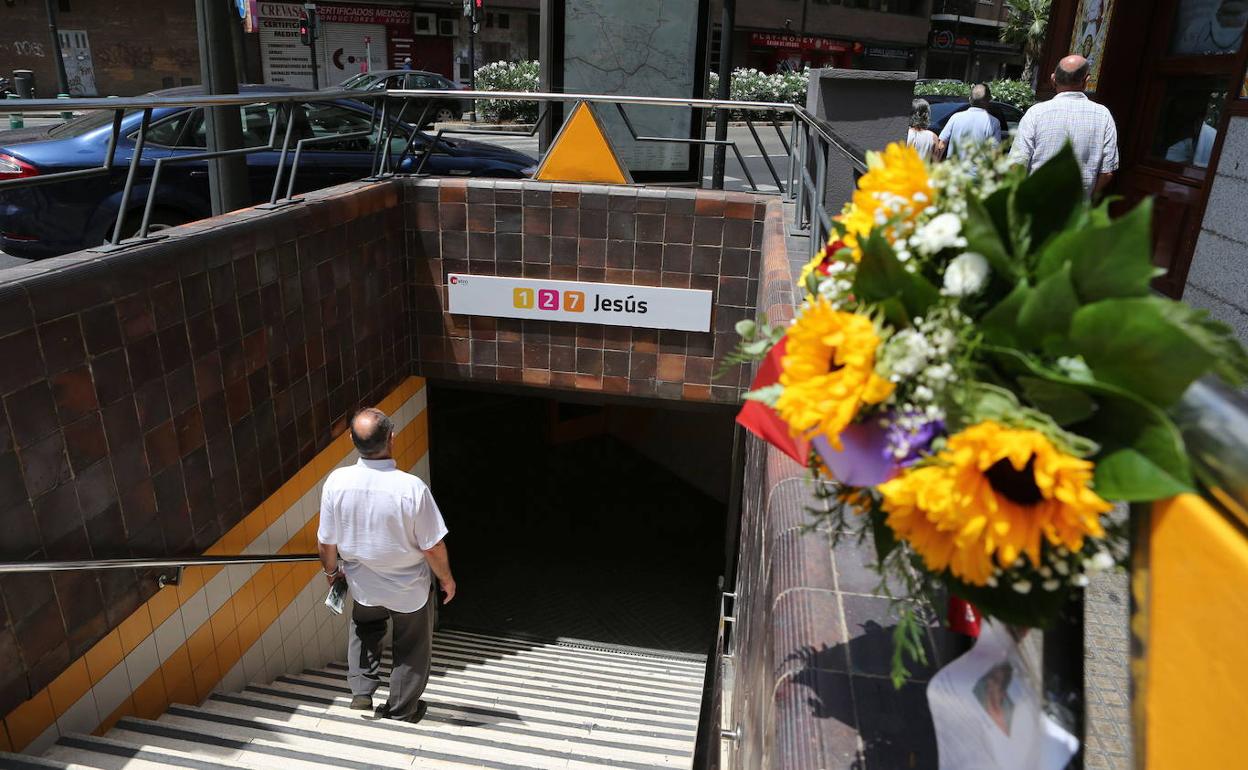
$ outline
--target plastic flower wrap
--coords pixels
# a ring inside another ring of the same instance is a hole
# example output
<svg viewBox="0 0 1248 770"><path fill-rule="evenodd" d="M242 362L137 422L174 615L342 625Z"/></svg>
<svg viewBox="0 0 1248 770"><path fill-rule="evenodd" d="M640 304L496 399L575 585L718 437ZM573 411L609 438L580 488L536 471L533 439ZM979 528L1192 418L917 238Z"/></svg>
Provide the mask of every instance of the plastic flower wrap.
<svg viewBox="0 0 1248 770"><path fill-rule="evenodd" d="M810 442L809 468L821 478L838 533L857 520L859 533L874 540L884 585L906 585L904 600L944 590L975 604L984 614L1014 625L1043 626L1055 617L1070 593L1125 552L1124 536L1104 519L1116 502L1146 502L1192 490L1194 483L1182 439L1167 411L1193 381L1211 371L1236 385L1248 380L1248 357L1227 330L1201 311L1151 294L1151 202L1145 201L1117 220L1084 199L1078 164L1069 149L1029 176L992 151L930 167L909 147L893 145L871 157L852 199L835 221L833 237L800 274L802 300L792 325L771 335L785 340L779 381L748 396L773 408L794 436ZM895 642L915 656L914 619L905 600ZM741 349L759 358L769 352L755 338ZM895 680L905 674L895 653Z"/></svg>

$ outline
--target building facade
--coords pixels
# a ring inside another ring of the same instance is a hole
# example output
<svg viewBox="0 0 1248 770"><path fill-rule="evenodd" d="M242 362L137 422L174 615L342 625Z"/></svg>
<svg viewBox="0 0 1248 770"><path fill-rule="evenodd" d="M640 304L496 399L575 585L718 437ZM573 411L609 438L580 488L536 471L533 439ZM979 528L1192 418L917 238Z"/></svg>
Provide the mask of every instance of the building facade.
<svg viewBox="0 0 1248 770"><path fill-rule="evenodd" d="M951 79L972 82L988 81L998 78L1018 77L1022 74L1023 60L1021 47L1016 44L1002 42L999 36L1009 13L1004 0L934 0L931 16L931 24L924 65L921 69L923 76L930 79Z"/></svg>
<svg viewBox="0 0 1248 770"><path fill-rule="evenodd" d="M126 95L200 82L199 59L193 0L164 0L144 5L140 12L136 5L118 0L58 0L59 37L71 96ZM26 69L34 73L37 95L46 99L57 96L58 80L54 49L49 32L45 0L4 0L0 5L0 73L10 77L14 70Z"/></svg>

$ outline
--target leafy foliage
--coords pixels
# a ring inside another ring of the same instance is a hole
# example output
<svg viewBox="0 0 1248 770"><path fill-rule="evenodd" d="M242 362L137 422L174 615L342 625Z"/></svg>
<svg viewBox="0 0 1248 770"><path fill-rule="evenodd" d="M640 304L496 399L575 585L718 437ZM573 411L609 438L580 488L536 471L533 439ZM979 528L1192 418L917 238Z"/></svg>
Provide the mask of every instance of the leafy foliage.
<svg viewBox="0 0 1248 770"><path fill-rule="evenodd" d="M1025 60L1025 74L1028 82L1035 82L1035 70L1036 64L1042 54L1047 32L1052 0L1005 0L1008 11L1005 27L1001 29L1001 40L1023 46Z"/></svg>
<svg viewBox="0 0 1248 770"><path fill-rule="evenodd" d="M1010 79L997 79L988 83L994 100L1010 104L1024 111L1036 102L1035 93L1029 81ZM969 95L970 84L956 81L931 81L917 84L914 90L915 97L930 96L952 96L965 97Z"/></svg>
<svg viewBox="0 0 1248 770"><path fill-rule="evenodd" d="M769 102L781 104L805 104L809 79L809 70L768 74L754 68L735 68L732 73L729 96L732 100ZM713 98L718 95L719 75L711 71L708 75L707 92L708 97ZM739 111L734 111L731 116L738 119L744 117ZM759 117L758 112L750 117Z"/></svg>
<svg viewBox="0 0 1248 770"><path fill-rule="evenodd" d="M538 61L527 61L511 62L499 61L484 65L475 71L476 89L483 91L537 92L540 87L540 67ZM538 115L538 103L495 100L482 100L477 103L477 108L486 122L516 121L521 122L535 122Z"/></svg>

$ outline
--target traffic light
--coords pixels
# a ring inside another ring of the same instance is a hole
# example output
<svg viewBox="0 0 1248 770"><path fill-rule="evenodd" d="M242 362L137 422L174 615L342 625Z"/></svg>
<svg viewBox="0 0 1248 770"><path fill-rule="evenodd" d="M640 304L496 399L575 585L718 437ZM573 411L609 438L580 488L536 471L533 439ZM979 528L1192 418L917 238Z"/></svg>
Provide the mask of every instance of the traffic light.
<svg viewBox="0 0 1248 770"><path fill-rule="evenodd" d="M484 19L484 0L473 0L473 16L472 18L473 22L478 24Z"/></svg>
<svg viewBox="0 0 1248 770"><path fill-rule="evenodd" d="M310 10L306 10L301 13L299 21L299 32L300 42L304 45L310 46L318 35L317 28L317 22L315 12Z"/></svg>

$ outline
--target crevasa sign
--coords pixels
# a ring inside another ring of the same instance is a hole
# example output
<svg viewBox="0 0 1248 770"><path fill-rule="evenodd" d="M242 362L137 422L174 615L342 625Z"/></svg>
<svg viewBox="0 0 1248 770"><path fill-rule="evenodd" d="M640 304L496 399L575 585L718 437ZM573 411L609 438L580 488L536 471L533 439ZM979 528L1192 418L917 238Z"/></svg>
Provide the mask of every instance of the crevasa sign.
<svg viewBox="0 0 1248 770"><path fill-rule="evenodd" d="M447 274L449 312L457 314L602 324L606 325L705 332L710 330L712 291L628 285L457 274Z"/></svg>

